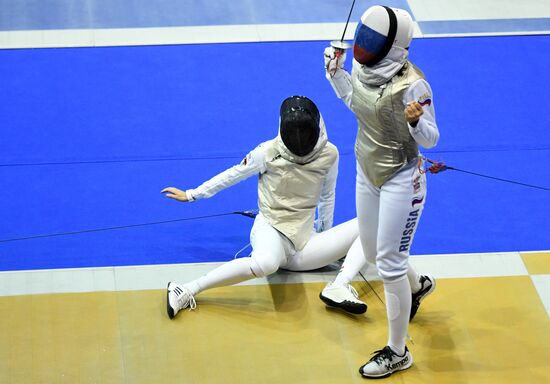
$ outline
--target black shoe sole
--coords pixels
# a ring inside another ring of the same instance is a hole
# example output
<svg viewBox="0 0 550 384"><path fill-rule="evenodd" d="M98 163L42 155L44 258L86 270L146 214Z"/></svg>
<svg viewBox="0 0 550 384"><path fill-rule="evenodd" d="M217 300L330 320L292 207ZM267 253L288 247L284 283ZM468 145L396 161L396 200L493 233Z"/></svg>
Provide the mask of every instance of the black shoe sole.
<svg viewBox="0 0 550 384"><path fill-rule="evenodd" d="M406 369L401 369L390 372L381 376L368 376L362 373L362 366L359 371L359 372L363 378L370 379L381 379L386 378L390 376L394 373L400 372L410 368L411 367L404 368Z"/></svg>
<svg viewBox="0 0 550 384"><path fill-rule="evenodd" d="M323 296L321 291L319 298L327 305L331 307L341 309L349 313L358 315L366 312L368 308L366 304L358 304L347 301L341 302L343 303L338 303L328 298Z"/></svg>
<svg viewBox="0 0 550 384"><path fill-rule="evenodd" d="M172 319L173 319L175 315L173 309L170 305L169 300L169 293L168 288L170 284L170 281L167 286L166 300L167 308L167 313L169 318Z"/></svg>
<svg viewBox="0 0 550 384"><path fill-rule="evenodd" d="M380 376L367 376L362 373L360 369L360 373L363 378L370 379L381 379L386 378L392 375L393 372Z"/></svg>

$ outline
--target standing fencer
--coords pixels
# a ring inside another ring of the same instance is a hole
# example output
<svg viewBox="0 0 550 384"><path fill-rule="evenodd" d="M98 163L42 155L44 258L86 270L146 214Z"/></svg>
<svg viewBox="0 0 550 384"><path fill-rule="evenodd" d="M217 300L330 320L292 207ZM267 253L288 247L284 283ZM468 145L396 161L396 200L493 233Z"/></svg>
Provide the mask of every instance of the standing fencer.
<svg viewBox="0 0 550 384"><path fill-rule="evenodd" d="M195 295L207 289L234 284L247 280L272 274L280 268L293 271L302 271L320 268L345 256L354 241L354 249L361 250L358 234L357 218L332 228L339 154L336 147L329 142L322 117L314 103L305 96L293 96L284 100L281 106L279 133L276 138L260 144L245 157L241 163L221 173L194 189L183 191L173 187L166 188L162 191L167 197L184 202L208 198L220 191L249 177L258 175L258 197L259 213L255 219L250 236L252 251L251 256L232 260L224 264L195 280L185 284L170 282L167 289L167 312L171 319L181 310L188 307L193 310L196 306ZM363 312L367 308L358 308ZM316 209L318 218L315 222ZM357 296L350 285L350 290Z"/></svg>
<svg viewBox="0 0 550 384"><path fill-rule="evenodd" d="M321 296L326 303L332 296L343 297L347 291L341 287L349 282L367 261L375 262L384 286L389 327L388 345L374 353L373 357L359 369L362 376L369 378L380 378L410 367L413 359L405 343L409 321L414 317L421 301L435 289L435 281L431 275L418 275L409 264L409 251L426 199L426 181L418 145L427 148L435 146L439 138L439 132L436 124L432 91L422 72L408 60L408 50L413 34L413 20L406 10L374 5L365 11L356 29L353 48L354 57L351 75L344 70L345 51L329 47L324 51L326 75L338 97L355 113L358 123L358 130L355 147L357 163L356 204L360 237L365 257L349 254L337 278L322 291Z"/></svg>

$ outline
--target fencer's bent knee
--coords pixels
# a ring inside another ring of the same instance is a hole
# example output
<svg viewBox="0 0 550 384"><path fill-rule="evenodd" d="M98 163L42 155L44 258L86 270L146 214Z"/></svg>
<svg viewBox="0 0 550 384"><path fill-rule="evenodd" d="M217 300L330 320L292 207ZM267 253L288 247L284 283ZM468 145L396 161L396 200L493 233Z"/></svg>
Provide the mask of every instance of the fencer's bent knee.
<svg viewBox="0 0 550 384"><path fill-rule="evenodd" d="M266 258L257 259L252 256L250 259L250 268L255 277L262 277L270 275L276 272L279 268L279 264L275 261L271 261Z"/></svg>
<svg viewBox="0 0 550 384"><path fill-rule="evenodd" d="M379 276L381 277L384 282L390 282L395 281L406 276L408 268L408 262L407 258L393 258L388 255L383 256L379 255L376 258L376 264Z"/></svg>

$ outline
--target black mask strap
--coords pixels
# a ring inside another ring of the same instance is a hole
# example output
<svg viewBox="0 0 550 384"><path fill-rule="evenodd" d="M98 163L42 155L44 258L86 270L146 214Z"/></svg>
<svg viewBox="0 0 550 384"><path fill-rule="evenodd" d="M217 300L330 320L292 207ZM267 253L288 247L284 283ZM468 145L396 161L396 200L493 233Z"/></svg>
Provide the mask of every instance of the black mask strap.
<svg viewBox="0 0 550 384"><path fill-rule="evenodd" d="M397 18L394 12L390 7L384 6L384 7L388 13L389 19L389 30L387 38L383 47L379 53L374 61L376 63L382 60L389 52L394 43L397 31Z"/></svg>

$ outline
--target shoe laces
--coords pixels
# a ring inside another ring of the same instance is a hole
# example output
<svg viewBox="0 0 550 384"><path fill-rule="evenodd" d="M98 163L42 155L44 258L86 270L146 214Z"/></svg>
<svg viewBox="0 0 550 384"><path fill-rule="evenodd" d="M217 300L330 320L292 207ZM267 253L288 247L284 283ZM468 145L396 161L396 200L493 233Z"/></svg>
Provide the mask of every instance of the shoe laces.
<svg viewBox="0 0 550 384"><path fill-rule="evenodd" d="M388 365L392 359L392 357L397 354L388 346L386 346L382 349L374 352L373 353L374 356L369 361L373 361L379 365L383 365L384 364Z"/></svg>
<svg viewBox="0 0 550 384"><path fill-rule="evenodd" d="M356 297L354 298L358 298L359 296L359 295L355 288L350 284L348 284L347 287L350 292Z"/></svg>
<svg viewBox="0 0 550 384"><path fill-rule="evenodd" d="M193 295L192 295L188 289L180 285L179 289L176 289L172 291L176 294L176 299L178 306L182 308L188 306L189 306L189 310L194 310L196 307L196 302Z"/></svg>

